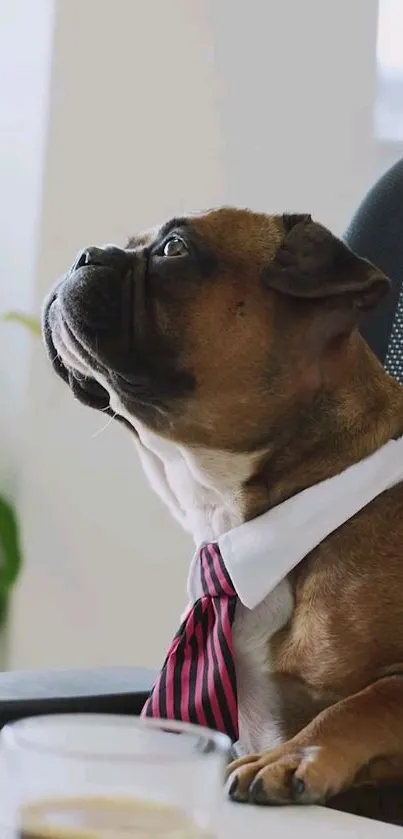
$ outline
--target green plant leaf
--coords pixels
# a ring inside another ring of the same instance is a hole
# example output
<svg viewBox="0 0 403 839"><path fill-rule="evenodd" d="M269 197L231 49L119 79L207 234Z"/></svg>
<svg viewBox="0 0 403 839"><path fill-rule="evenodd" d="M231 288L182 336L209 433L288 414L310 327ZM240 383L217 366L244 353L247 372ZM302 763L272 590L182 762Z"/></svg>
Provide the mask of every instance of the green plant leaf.
<svg viewBox="0 0 403 839"><path fill-rule="evenodd" d="M6 623L8 618L9 608L10 599L8 595L4 593L0 595L0 632Z"/></svg>
<svg viewBox="0 0 403 839"><path fill-rule="evenodd" d="M19 534L19 529L16 515L14 509L5 499L0 496L0 629L6 623L8 615L9 599L10 591L19 574L22 562ZM18 322L30 331L36 337L41 334L40 323L36 318L12 311L3 315L0 320Z"/></svg>
<svg viewBox="0 0 403 839"><path fill-rule="evenodd" d="M0 497L0 598L8 594L12 586L15 582L18 576L21 566L21 554L18 523L14 509L4 498Z"/></svg>
<svg viewBox="0 0 403 839"><path fill-rule="evenodd" d="M13 322L18 323L28 329L35 337L39 337L41 334L41 328L39 319L33 316L27 315L23 313L15 311L9 311L2 315L1 319L5 322Z"/></svg>

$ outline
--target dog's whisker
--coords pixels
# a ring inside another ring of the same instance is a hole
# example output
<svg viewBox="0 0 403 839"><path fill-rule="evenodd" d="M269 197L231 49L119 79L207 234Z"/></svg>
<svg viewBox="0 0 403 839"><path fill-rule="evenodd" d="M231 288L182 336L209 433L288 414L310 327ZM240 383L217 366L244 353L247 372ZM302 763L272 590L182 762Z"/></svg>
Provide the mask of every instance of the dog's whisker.
<svg viewBox="0 0 403 839"><path fill-rule="evenodd" d="M116 417L117 415L115 411L112 416L110 416L105 424L101 427L92 435L92 439L94 439L97 437L106 430Z"/></svg>

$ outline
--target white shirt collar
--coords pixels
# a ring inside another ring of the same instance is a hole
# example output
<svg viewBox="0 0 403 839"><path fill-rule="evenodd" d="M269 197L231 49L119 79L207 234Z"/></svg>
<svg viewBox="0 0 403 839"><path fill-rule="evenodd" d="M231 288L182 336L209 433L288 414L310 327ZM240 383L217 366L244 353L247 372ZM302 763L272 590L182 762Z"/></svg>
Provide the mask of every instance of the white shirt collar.
<svg viewBox="0 0 403 839"><path fill-rule="evenodd" d="M218 543L224 561L240 600L249 609L255 608L296 565L331 533L361 510L382 492L403 480L403 436L397 440L391 440L373 454L351 466L339 474L301 492L260 516L243 524L221 536ZM188 580L188 591L192 603L201 596L199 560L201 546L196 553L191 564Z"/></svg>

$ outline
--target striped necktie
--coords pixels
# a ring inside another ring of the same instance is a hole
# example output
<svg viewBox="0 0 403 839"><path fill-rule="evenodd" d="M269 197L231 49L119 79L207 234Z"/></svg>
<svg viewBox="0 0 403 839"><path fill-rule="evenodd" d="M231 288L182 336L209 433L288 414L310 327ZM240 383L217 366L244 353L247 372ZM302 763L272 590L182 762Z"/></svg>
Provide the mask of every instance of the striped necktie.
<svg viewBox="0 0 403 839"><path fill-rule="evenodd" d="M191 607L173 641L153 690L142 711L142 716L175 719L202 725L225 733L235 742L238 738L238 716L236 680L233 651L232 628L237 600L237 594L216 543L203 546L200 555L200 574L202 595Z"/></svg>

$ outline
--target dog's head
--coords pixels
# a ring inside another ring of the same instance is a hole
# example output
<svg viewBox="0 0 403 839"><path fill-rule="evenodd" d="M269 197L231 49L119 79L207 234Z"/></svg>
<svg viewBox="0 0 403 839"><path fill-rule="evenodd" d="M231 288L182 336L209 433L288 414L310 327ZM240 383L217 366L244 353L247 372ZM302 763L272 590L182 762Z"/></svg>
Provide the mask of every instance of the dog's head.
<svg viewBox="0 0 403 839"><path fill-rule="evenodd" d="M263 445L270 430L282 423L291 406L311 400L320 387L324 370L330 365L337 375L338 360L357 324L360 312L373 307L388 292L388 280L371 264L352 253L343 243L307 215L270 216L226 208L172 220L152 233L132 238L125 250L113 247L85 249L46 301L43 319L44 338L55 370L69 384L75 396L87 405L140 421L154 431L177 442L236 451L251 451Z"/></svg>

